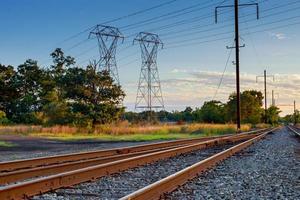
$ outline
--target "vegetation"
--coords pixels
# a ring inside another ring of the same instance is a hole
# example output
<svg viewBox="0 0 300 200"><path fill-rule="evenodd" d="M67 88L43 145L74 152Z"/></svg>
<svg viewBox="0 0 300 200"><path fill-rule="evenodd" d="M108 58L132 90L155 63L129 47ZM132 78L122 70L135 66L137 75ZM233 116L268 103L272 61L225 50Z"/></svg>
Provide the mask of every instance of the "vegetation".
<svg viewBox="0 0 300 200"><path fill-rule="evenodd" d="M299 110L295 110L295 113L288 115L287 115L282 118L280 118L280 122L287 124L299 124L300 122L300 114Z"/></svg>
<svg viewBox="0 0 300 200"><path fill-rule="evenodd" d="M122 104L125 94L120 86L114 82L107 71L97 71L96 66L91 64L83 68L76 66L75 60L70 56L66 56L62 50L58 48L51 55L53 63L49 68L44 68L38 65L37 61L29 59L17 67L0 65L0 127L0 133L12 133L52 137L77 138L86 138L93 137L104 139L113 140L117 137L122 140L163 139L194 137L198 135L211 135L235 132L236 110L236 94L231 94L227 102L213 101L204 102L203 107L194 109L188 107L183 111L175 111L171 112L163 111L150 113L146 112L126 112ZM243 124L261 124L264 120L264 111L262 107L263 96L261 92L253 90L241 92L241 115ZM279 108L272 106L267 110L268 123L273 125L279 122ZM155 116L154 123L147 123L148 115ZM250 125L244 125L244 130L250 129ZM295 118L300 119L298 111ZM18 124L25 124L24 126Z"/></svg>
<svg viewBox="0 0 300 200"><path fill-rule="evenodd" d="M97 139L115 141L113 140L134 141L139 141L154 140L158 139L162 140L167 139L175 139L192 138L197 137L218 135L234 133L235 131L235 124L201 124L197 123L182 125L168 124L170 125L150 125L146 126L134 125L126 123L123 123L116 126L114 125L101 125L89 130L85 128L64 126L43 127L41 126L26 126L22 125L16 126L4 126L0 127L0 134L19 134L32 136L45 137L56 139L74 140L79 139ZM246 131L251 130L251 125L243 125L241 130Z"/></svg>
<svg viewBox="0 0 300 200"><path fill-rule="evenodd" d="M56 49L51 55L53 59L53 65L48 69L44 69L38 66L37 61L28 59L25 63L18 66L16 70L11 66L0 65L0 124L14 123L19 124L67 125L72 125L89 127L99 124L110 123L120 118L125 109L120 106L125 95L120 86L115 84L107 71L96 71L95 66L89 64L85 69L75 66L74 58L69 56L65 56L61 49Z"/></svg>
<svg viewBox="0 0 300 200"><path fill-rule="evenodd" d="M15 145L9 142L0 141L0 147L11 147L15 146Z"/></svg>
<svg viewBox="0 0 300 200"><path fill-rule="evenodd" d="M161 111L156 113L152 113L152 115L157 117L156 121L175 121L179 123L184 122L190 122L213 123L234 123L236 120L236 94L234 93L229 96L228 102L224 103L214 100L205 102L201 108L197 108L193 110L191 107L187 107L183 112L175 111L171 112ZM247 124L258 124L264 122L264 117L265 113L263 107L263 97L261 92L253 90L241 92L241 115L242 123ZM124 118L131 122L139 122L145 120L150 113L145 112L139 113L130 112L126 112ZM280 111L278 107L273 106L268 109L268 118L267 122L273 125L278 124L280 118L279 115Z"/></svg>

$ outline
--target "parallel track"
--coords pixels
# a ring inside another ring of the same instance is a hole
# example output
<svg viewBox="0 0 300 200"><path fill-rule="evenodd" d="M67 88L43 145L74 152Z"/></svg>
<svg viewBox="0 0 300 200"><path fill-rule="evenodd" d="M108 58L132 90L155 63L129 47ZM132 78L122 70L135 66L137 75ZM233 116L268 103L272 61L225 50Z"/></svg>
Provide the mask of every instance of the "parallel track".
<svg viewBox="0 0 300 200"><path fill-rule="evenodd" d="M120 148L92 151L76 153L66 154L53 156L41 157L30 159L15 160L15 161L0 162L0 172L8 172L17 170L37 167L69 162L73 162L90 159L101 158L105 157L125 154L144 151L175 146L189 144L204 141L215 138L221 138L226 137L231 135L226 135L222 136L206 137L192 139L176 140L175 141L161 142L150 144L133 146ZM245 132L249 134L258 132L264 130L260 130L256 131Z"/></svg>
<svg viewBox="0 0 300 200"><path fill-rule="evenodd" d="M300 132L296 130L297 129L291 126L286 126L298 137L300 137Z"/></svg>
<svg viewBox="0 0 300 200"><path fill-rule="evenodd" d="M46 157L47 162L40 159L30 159L34 161L34 167L30 161L30 160L21 161L22 167L26 166L32 167L28 169L16 170L21 168L19 167L15 167L15 171L0 174L2 176L1 183L10 183L14 181L19 181L28 178L32 178L36 176L47 176L29 181L24 180L23 182L6 186L0 189L0 199L22 199L57 189L66 187L93 180L114 173L149 163L197 150L205 149L211 147L228 143L246 140L258 135L257 133L265 130L260 130L241 134L219 137L195 139L193 140L182 140L170 142L164 142L153 144L136 146L132 147L127 147L123 149L115 149L84 153L84 155L93 155L90 159L82 160L73 157L77 155L82 158L81 154L69 154L73 159L66 159L71 163L62 163L60 158L70 158L66 155L58 156L59 160L58 160L53 156L49 158ZM50 165L43 167L40 166L41 163L50 163ZM11 161L8 166L8 169L14 168ZM56 161L60 161L56 165ZM103 155L100 158L98 155ZM98 157L94 157L96 154Z"/></svg>
<svg viewBox="0 0 300 200"><path fill-rule="evenodd" d="M145 200L143 199L152 200L156 200L160 199L167 193L171 192L191 179L192 179L208 169L209 169L216 165L220 162L233 155L236 153L241 151L256 142L263 138L268 134L277 129L273 129L270 131L268 131L253 138L232 147L226 150L216 154L195 164L184 169L163 179L145 187L126 196L120 199L123 200Z"/></svg>

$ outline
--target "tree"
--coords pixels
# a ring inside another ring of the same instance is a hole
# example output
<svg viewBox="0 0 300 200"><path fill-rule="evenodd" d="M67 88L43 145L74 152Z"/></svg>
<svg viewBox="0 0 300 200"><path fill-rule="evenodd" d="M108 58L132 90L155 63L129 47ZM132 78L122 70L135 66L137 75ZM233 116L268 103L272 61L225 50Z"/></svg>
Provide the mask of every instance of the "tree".
<svg viewBox="0 0 300 200"><path fill-rule="evenodd" d="M38 122L35 116L35 113L41 110L42 105L40 100L41 100L40 96L42 88L41 85L43 78L43 72L38 66L36 61L30 59L26 60L24 64L18 66L16 75L14 80L14 84L17 89L19 96L13 101L13 105L12 107L13 111L12 120L18 123L38 123Z"/></svg>
<svg viewBox="0 0 300 200"><path fill-rule="evenodd" d="M124 111L124 107L120 106L125 96L125 94L119 85L114 83L114 82L110 75L107 71L103 71L97 72L93 66L89 65L86 69L76 68L78 67L67 69L65 74L62 79L62 87L65 94L65 98L70 106L72 111L75 115L75 121L79 122L78 116L79 117L88 121L85 122L93 125L97 124L110 123L114 121L119 120L122 115Z"/></svg>
<svg viewBox="0 0 300 200"><path fill-rule="evenodd" d="M275 106L271 105L273 106L270 106L267 110L267 121L268 123L273 125L278 124L280 118L279 113L281 112L279 108Z"/></svg>
<svg viewBox="0 0 300 200"><path fill-rule="evenodd" d="M203 121L203 122L212 123L223 123L225 122L224 107L224 103L223 105L220 101L216 101L212 100L213 101L204 102L204 104L201 108L200 114Z"/></svg>
<svg viewBox="0 0 300 200"><path fill-rule="evenodd" d="M193 109L192 108L188 106L189 107L186 107L184 111L182 113L184 121L191 122L193 119L193 114L192 116Z"/></svg>
<svg viewBox="0 0 300 200"><path fill-rule="evenodd" d="M18 92L16 84L15 85L16 72L14 69L14 67L9 65L10 66L1 65L0 63L0 110L4 111L9 118L13 115L12 107L12 103L19 97L19 92Z"/></svg>
<svg viewBox="0 0 300 200"><path fill-rule="evenodd" d="M261 91L249 90L247 91L242 92L241 97L241 119L243 123L249 123L256 124L261 122L263 111L262 107L262 103L263 97ZM228 121L232 121L232 122L236 121L236 94L234 93L229 96L229 100L227 103L226 107L227 117Z"/></svg>

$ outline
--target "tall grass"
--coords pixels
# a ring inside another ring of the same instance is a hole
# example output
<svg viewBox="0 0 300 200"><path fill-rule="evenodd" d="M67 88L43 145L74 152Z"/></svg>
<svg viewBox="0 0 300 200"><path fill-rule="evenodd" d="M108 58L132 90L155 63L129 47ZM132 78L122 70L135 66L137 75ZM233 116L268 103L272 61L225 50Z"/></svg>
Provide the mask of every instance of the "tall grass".
<svg viewBox="0 0 300 200"><path fill-rule="evenodd" d="M186 134L184 133L193 134L197 134L210 135L235 133L236 129L234 124L207 124L197 123L181 125L172 125L168 124L154 125L134 125L127 123L124 123L116 125L101 125L97 126L93 129L82 128L66 126L55 126L51 127L33 126L20 125L12 126L0 126L0 134L18 134L29 135L36 134L53 135L57 136L69 134L68 135L84 134L89 135L109 135L118 136L136 134ZM246 131L250 130L251 126L249 125L242 125L242 131Z"/></svg>

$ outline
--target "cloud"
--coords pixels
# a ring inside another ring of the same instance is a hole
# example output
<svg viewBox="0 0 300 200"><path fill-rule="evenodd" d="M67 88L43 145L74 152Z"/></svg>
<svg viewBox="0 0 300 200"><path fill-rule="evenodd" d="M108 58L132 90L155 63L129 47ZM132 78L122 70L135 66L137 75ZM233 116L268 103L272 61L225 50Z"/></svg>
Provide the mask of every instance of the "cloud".
<svg viewBox="0 0 300 200"><path fill-rule="evenodd" d="M171 73L185 73L188 71L183 69L178 69L176 68L172 70Z"/></svg>
<svg viewBox="0 0 300 200"><path fill-rule="evenodd" d="M161 80L161 85L166 107L168 110L179 109L184 109L185 106L200 107L204 101L212 100L212 99L217 90L216 99L225 102L227 101L230 94L235 91L235 73L228 72L224 74L224 77L221 86L218 91L217 89L222 73L214 71L204 71L186 70L181 74L180 78L170 78ZM300 99L300 78L300 74L275 74L275 79L274 83L272 78L268 79L268 103L270 106L271 100L271 90L274 90L276 98L276 104L281 105L292 104L294 100ZM263 79L260 79L256 84L256 74L240 73L241 91L253 89L263 91ZM125 104L134 104L137 86L137 83L129 83L123 86L127 95ZM294 108L287 106L282 106L283 114L291 113Z"/></svg>
<svg viewBox="0 0 300 200"><path fill-rule="evenodd" d="M273 38L280 40L283 40L287 38L285 34L283 33L269 33L269 35Z"/></svg>

